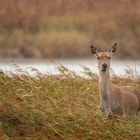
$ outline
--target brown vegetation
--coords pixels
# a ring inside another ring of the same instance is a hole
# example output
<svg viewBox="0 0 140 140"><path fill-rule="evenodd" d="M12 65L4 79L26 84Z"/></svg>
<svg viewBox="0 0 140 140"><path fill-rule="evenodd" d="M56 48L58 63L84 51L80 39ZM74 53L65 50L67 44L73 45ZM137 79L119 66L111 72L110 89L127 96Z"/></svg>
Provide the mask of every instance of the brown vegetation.
<svg viewBox="0 0 140 140"><path fill-rule="evenodd" d="M100 111L99 108L99 98L98 83L97 76L93 73L89 69L85 67L85 74L91 78L89 79L84 79L78 76L73 72L61 65L59 68L60 75L56 76L49 76L41 74L40 72L36 70L38 76L35 78L31 77L26 71L24 71L18 66L17 73L10 76L6 75L0 70L0 139L3 140L91 140L95 139L112 140L132 140L139 139L140 133L140 118L132 116L129 114L125 117L121 117L117 116L110 119L106 119ZM114 77L112 82L121 85L132 85L140 90L140 82L135 82L127 78ZM32 70L35 72L35 69Z"/></svg>
<svg viewBox="0 0 140 140"><path fill-rule="evenodd" d="M34 0L24 0L20 1L16 0L0 0L0 57L40 57L44 58L63 57L89 57L89 46L92 42L97 46L103 49L109 48L114 42L118 42L119 48L118 58L140 58L139 55L140 50L139 43L140 30L139 26L140 22L140 0L100 0L101 1L89 0L84 1L76 0L53 0L55 1L47 0L40 0L42 1Z"/></svg>

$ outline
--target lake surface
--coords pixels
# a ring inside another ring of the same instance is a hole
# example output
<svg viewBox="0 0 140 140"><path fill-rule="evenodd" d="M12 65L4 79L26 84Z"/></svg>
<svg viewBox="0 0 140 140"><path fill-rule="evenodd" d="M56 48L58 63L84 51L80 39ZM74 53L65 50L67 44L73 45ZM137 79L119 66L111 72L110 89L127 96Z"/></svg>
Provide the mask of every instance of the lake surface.
<svg viewBox="0 0 140 140"><path fill-rule="evenodd" d="M36 74L36 70L43 74L54 75L59 74L58 67L60 63L70 70L75 72L77 75L84 76L84 71L83 66L90 68L93 73L98 74L97 63L97 61L96 60L88 59L67 59L63 60L59 59L53 60L34 60L27 59L23 60L0 60L0 69L4 71L6 74L15 73L19 72L19 69L28 72L30 75L35 76ZM112 60L111 63L111 68L116 75L124 75L126 74L125 69L129 69L128 68L132 70L134 74L140 75L140 62L138 59L137 61L131 60Z"/></svg>

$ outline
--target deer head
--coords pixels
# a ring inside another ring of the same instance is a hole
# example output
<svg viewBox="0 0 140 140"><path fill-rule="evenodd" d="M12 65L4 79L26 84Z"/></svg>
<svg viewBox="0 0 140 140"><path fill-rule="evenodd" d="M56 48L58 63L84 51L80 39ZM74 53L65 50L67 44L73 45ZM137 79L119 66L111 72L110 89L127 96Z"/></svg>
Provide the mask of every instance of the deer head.
<svg viewBox="0 0 140 140"><path fill-rule="evenodd" d="M95 47L91 45L90 48L91 46L91 50L92 54L93 54L97 57L98 61L98 67L100 71L105 71L109 70L110 66L110 61L112 54L116 52L117 43L115 43L109 51L105 52L98 52L98 51Z"/></svg>

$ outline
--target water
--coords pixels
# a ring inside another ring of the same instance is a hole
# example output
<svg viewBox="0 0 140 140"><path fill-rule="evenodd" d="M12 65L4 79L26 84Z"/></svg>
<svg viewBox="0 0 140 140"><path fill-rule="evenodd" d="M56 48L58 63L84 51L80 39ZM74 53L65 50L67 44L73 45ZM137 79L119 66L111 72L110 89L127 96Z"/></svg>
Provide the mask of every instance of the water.
<svg viewBox="0 0 140 140"><path fill-rule="evenodd" d="M1 60L0 63L0 69L4 71L6 74L15 73L21 69L24 71L28 72L30 75L35 76L38 70L41 73L50 75L54 75L59 74L59 72L57 68L61 63L63 65L70 70L74 71L77 75L83 76L84 75L83 71L84 72L83 66L85 66L89 68L96 74L98 73L97 65L97 61L96 60L88 59L70 59L62 60L58 59L54 60L34 60L27 59L23 60ZM111 67L113 71L116 75L124 75L126 74L124 69L128 68L127 67L131 68L134 73L135 74L140 75L140 61L124 60L112 60L111 65Z"/></svg>

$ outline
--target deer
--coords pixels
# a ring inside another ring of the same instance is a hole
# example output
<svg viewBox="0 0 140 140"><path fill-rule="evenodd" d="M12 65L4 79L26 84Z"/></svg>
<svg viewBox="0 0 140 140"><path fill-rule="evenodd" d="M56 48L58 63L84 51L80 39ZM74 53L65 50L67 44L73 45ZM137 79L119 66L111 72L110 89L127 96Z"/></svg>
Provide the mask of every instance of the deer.
<svg viewBox="0 0 140 140"><path fill-rule="evenodd" d="M92 45L90 46L92 54L94 54L96 57L98 61L99 79L99 87L100 105L100 109L106 117L111 117L115 115L116 116L121 115L126 116L126 113L129 113L136 116L139 115L140 109L140 93L135 87L131 86L120 86L112 83L110 79L110 61L112 56L116 51L117 47L117 43L115 43L108 52L99 51Z"/></svg>

